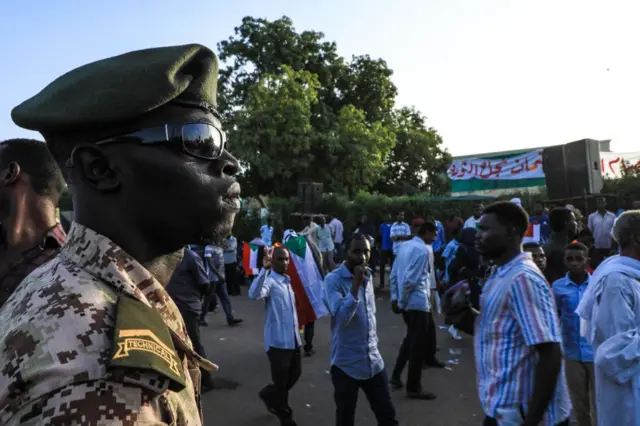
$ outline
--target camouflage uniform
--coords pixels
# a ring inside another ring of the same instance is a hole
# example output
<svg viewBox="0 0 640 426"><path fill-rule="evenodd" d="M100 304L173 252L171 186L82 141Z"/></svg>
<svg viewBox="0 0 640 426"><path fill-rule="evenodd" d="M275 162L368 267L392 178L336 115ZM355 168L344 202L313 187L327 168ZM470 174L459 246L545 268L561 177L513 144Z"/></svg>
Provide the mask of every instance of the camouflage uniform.
<svg viewBox="0 0 640 426"><path fill-rule="evenodd" d="M179 311L162 286L147 270L110 240L77 223L72 226L64 246L58 256L27 278L0 310L0 425L128 425L141 424L202 425L199 388L200 368L215 370L215 366L194 352Z"/></svg>

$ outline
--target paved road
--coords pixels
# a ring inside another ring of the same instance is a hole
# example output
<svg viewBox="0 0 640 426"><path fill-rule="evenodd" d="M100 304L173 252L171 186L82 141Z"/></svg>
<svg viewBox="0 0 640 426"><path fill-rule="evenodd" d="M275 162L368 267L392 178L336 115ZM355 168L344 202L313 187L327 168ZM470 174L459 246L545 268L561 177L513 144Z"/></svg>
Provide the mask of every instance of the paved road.
<svg viewBox="0 0 640 426"><path fill-rule="evenodd" d="M270 381L269 366L263 347L263 303L249 300L246 296L247 288L243 288L244 296L232 297L232 303L237 315L246 321L238 328L228 328L222 313L210 314L208 327L202 327L203 342L209 358L221 367L215 375L216 384L226 389L217 389L203 396L205 424L214 426L279 426L278 420L267 413L264 406L257 396L257 392ZM434 401L415 401L406 399L402 391L393 392L393 396L400 424L404 426L455 426L480 425L482 421L482 411L479 405L475 385L475 370L471 341L469 337L457 342L445 331L438 331L439 358L444 361L454 358L459 358L459 365L450 365L451 370L443 369L428 369L423 372L422 382L424 388L437 394L439 398ZM303 358L302 377L292 391L289 401L299 426L332 426L334 422L333 390L329 374L330 329L328 319L324 318L317 322L314 343L318 353L312 358ZM377 301L378 332L381 351L388 369L392 369L398 349L404 334L404 325L400 316L394 315L389 308L387 294L382 294ZM375 419L361 391L356 416L356 426L376 426ZM450 348L462 349L462 354L453 356L448 353Z"/></svg>

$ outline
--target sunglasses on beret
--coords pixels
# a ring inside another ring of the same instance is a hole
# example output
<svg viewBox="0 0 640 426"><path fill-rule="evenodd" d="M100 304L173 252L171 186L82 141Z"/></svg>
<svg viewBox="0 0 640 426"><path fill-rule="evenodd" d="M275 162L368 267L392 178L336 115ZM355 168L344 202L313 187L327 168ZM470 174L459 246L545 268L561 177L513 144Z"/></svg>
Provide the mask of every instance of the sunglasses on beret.
<svg viewBox="0 0 640 426"><path fill-rule="evenodd" d="M169 144L179 148L187 154L200 159L213 160L218 159L224 151L226 143L226 133L220 129L208 123L190 123L186 124L166 124L162 126L142 129L135 132L99 141L95 145L100 145L112 143L120 143L133 142L147 145L163 143Z"/></svg>

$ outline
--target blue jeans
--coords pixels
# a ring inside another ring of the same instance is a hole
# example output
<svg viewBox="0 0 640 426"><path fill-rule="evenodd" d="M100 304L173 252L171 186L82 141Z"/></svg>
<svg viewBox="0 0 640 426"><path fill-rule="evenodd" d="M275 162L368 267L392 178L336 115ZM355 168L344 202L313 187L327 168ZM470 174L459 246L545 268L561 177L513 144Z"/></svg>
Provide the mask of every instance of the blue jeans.
<svg viewBox="0 0 640 426"><path fill-rule="evenodd" d="M233 312L225 281L219 281L213 284L214 290L211 295L211 304L216 307L219 299L221 305L227 318L228 323L233 319Z"/></svg>
<svg viewBox="0 0 640 426"><path fill-rule="evenodd" d="M331 376L334 387L334 397L336 405L336 426L354 426L356 408L359 389L362 388L373 412L377 420L378 426L395 426L399 425L396 419L396 415L390 392L386 370L382 371L370 379L364 380L358 380L353 378L336 366L331 366Z"/></svg>

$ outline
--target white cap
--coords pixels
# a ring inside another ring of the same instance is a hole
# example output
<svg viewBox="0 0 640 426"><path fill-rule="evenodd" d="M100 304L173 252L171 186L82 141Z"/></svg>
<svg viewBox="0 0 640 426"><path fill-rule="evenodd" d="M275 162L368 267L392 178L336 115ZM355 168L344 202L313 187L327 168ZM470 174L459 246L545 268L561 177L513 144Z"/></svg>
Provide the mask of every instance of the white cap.
<svg viewBox="0 0 640 426"><path fill-rule="evenodd" d="M521 206L521 200L518 198L512 198L510 201L510 202L515 204L519 206Z"/></svg>

